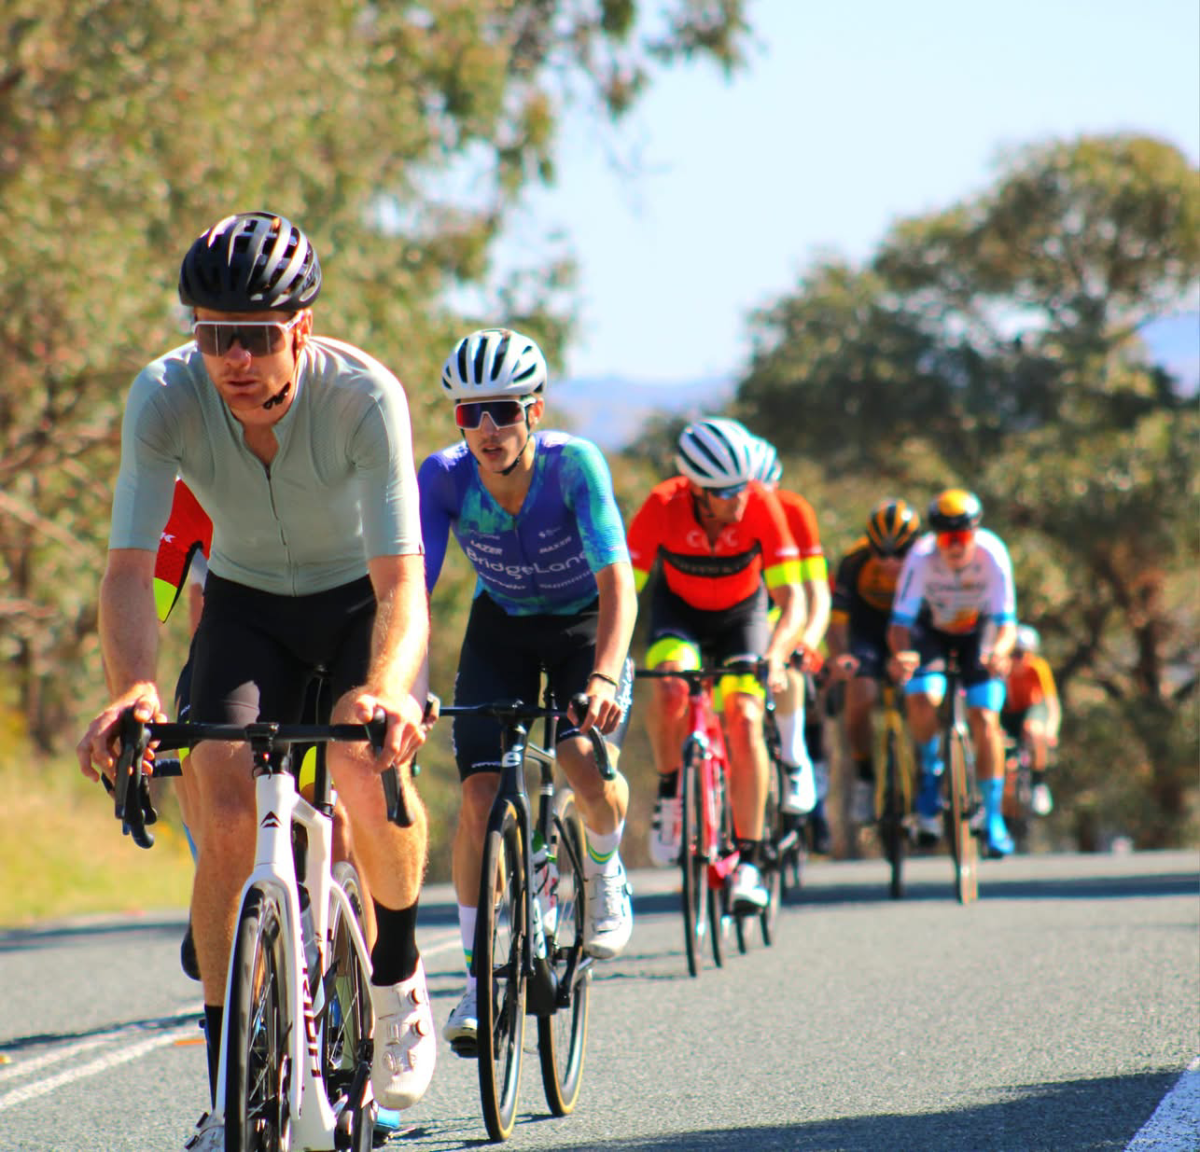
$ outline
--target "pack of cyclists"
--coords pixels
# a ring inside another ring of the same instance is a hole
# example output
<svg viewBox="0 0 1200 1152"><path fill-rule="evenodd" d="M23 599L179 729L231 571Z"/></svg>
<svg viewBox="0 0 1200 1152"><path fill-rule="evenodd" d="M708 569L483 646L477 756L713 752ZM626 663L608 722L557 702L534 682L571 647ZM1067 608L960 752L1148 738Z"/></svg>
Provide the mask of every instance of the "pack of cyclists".
<svg viewBox="0 0 1200 1152"><path fill-rule="evenodd" d="M158 625L184 588L186 571L198 551L208 559L179 709L198 722L299 721L314 676L329 686L333 721L364 722L381 708L388 719L381 753L334 746L330 765L346 852L352 844L369 902L376 1025L372 1089L385 1108L406 1109L421 1099L435 1072L436 1033L415 932L428 835L424 811L405 767L427 736L429 610L452 532L477 577L454 682L454 703L537 697L543 675L560 703L582 693L587 711L558 726L556 751L586 826L586 950L597 959L613 958L626 948L633 924L631 889L619 851L630 801L626 778L601 779L587 734L595 727L617 754L630 720L633 664L629 652L641 593L649 617L645 664L666 671L763 658L767 687L757 677L731 673L715 685L728 742L732 806L740 860L731 891L735 907L762 909L768 900L759 869L769 760L763 730L765 691L774 696L788 783L783 809L813 819L818 850L829 850L822 791L805 737L805 682L821 663L827 628L834 674L846 680L846 731L853 763L855 819L868 820L873 771L866 717L885 674L902 686L921 773L916 816L932 836L939 831L936 727L942 668L948 650L959 655L976 749L991 853L1013 851L1002 812L1002 709L1007 675L1012 706L1003 715L1035 748L1035 779L1048 812L1047 753L1056 740L1059 711L1036 652L1036 634L1016 627L1012 569L1003 541L983 527L978 498L961 488L942 491L922 520L904 500L884 500L838 567L832 593L815 514L808 500L783 488L776 450L736 421L708 417L681 431L673 476L656 485L630 519L627 532L604 456L587 438L542 429L549 373L541 350L529 337L504 327L465 335L446 356L439 393L452 409L460 439L416 467L405 387L387 367L353 345L314 332L313 308L322 286L317 251L298 225L267 211L232 214L209 227L184 254L178 284L194 337L150 363L135 378L123 422L107 564L100 588L100 630L109 701L93 718L77 749L81 771L112 776L118 716L129 707L142 720L165 720L168 697L158 687ZM180 795L197 857L188 941L203 986L211 1088L215 1084L234 913L243 878L250 872L255 799L246 747L203 743L187 757ZM499 780L496 722L474 715L456 715L452 738L461 787L452 861L467 984L442 1032L452 1042L472 1040L478 1023L470 973L484 826ZM679 767L688 703L684 681L656 678L641 709L658 780L649 855L657 865L676 861L680 834ZM388 823L377 775L400 764L408 828ZM199 1152L224 1147L223 1116L206 1112L185 1147Z"/></svg>

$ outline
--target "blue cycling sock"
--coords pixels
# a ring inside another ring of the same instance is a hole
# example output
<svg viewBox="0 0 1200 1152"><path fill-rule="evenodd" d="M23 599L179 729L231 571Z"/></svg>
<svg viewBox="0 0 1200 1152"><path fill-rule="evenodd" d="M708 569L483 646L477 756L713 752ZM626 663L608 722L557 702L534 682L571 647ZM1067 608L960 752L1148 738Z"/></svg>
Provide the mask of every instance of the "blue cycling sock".
<svg viewBox="0 0 1200 1152"><path fill-rule="evenodd" d="M979 783L980 791L983 801L986 817L990 820L995 817L1002 815L1002 802L1004 786L1004 778L1000 778L981 780Z"/></svg>
<svg viewBox="0 0 1200 1152"><path fill-rule="evenodd" d="M943 770L943 766L940 756L940 737L934 736L928 740L917 743L918 756L923 770L935 776L940 776Z"/></svg>

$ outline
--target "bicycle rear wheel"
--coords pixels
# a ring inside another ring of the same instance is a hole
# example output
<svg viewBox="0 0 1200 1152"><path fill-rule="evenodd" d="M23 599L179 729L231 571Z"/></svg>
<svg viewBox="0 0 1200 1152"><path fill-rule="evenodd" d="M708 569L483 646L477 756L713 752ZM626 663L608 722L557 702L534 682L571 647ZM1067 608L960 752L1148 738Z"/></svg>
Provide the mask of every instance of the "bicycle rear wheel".
<svg viewBox="0 0 1200 1152"><path fill-rule="evenodd" d="M947 829L955 871L955 890L958 901L963 905L976 901L978 894L978 845L969 821L972 811L968 764L967 736L958 725L952 725L946 736L950 803L946 810Z"/></svg>
<svg viewBox="0 0 1200 1152"><path fill-rule="evenodd" d="M521 953L526 930L526 884L522 841L515 807L507 802L501 820L490 827L484 848L473 963L477 975L478 1067L483 1113L489 1136L496 1141L507 1139L514 1125L519 1091L525 1020L526 980Z"/></svg>
<svg viewBox="0 0 1200 1152"><path fill-rule="evenodd" d="M884 745L886 750L883 807L880 819L880 830L883 849L890 868L889 896L893 899L900 899L904 896L903 868L907 849L908 833L904 822L907 816L907 803L901 775L903 767L895 741L904 737L889 724L884 737Z"/></svg>
<svg viewBox="0 0 1200 1152"><path fill-rule="evenodd" d="M581 1089L589 1014L591 967L583 952L586 885L584 873L585 832L571 792L561 790L556 796L551 848L557 860L556 919L547 957L558 979L558 1009L550 1015L537 1017L539 1054L545 1097L553 1115L564 1116L573 1111Z"/></svg>
<svg viewBox="0 0 1200 1152"><path fill-rule="evenodd" d="M367 1058L363 1045L372 1035L373 1013L369 988L371 971L362 963L355 945L350 920L339 900L331 899L328 920L329 928L327 966L322 976L323 1002L317 1022L321 1048L321 1069L327 1097L336 1112L348 1104L357 1109L362 1101L348 1101L348 1095L362 1061ZM334 865L333 878L347 896L353 917L362 932L364 910L358 876L352 865L344 860Z"/></svg>
<svg viewBox="0 0 1200 1152"><path fill-rule="evenodd" d="M686 753L680 775L682 903L686 954L689 974L694 977L698 976L703 966L702 948L707 927L708 901L706 891L707 853L704 841L704 797L700 779L700 750L693 743Z"/></svg>
<svg viewBox="0 0 1200 1152"><path fill-rule="evenodd" d="M233 975L225 1018L226 1074L226 1152L276 1152L289 1146L291 1070L287 1043L296 1024L290 1013L286 981L285 916L278 895L258 884L249 890L241 907L231 959Z"/></svg>

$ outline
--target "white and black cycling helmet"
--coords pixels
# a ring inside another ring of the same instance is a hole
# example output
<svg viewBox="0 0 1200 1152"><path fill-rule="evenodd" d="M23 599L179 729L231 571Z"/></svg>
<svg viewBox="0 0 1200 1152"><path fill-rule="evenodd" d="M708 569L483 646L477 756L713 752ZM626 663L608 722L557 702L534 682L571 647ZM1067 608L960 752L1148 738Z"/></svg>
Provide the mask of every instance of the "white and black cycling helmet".
<svg viewBox="0 0 1200 1152"><path fill-rule="evenodd" d="M1039 633L1035 628L1029 625L1019 625L1016 631L1015 650L1035 654L1039 651L1041 642Z"/></svg>
<svg viewBox="0 0 1200 1152"><path fill-rule="evenodd" d="M700 487L715 489L735 487L756 478L754 448L756 437L737 421L721 418L711 418L688 424L679 436L675 461L680 473Z"/></svg>
<svg viewBox="0 0 1200 1152"><path fill-rule="evenodd" d="M182 261L178 290L181 302L187 307L200 307L224 312L299 311L312 305L320 291L322 274L315 250L302 230L283 217L266 212L256 211L228 216L207 229L192 245Z"/></svg>
<svg viewBox="0 0 1200 1152"><path fill-rule="evenodd" d="M753 471L753 478L765 484L778 484L782 477L782 466L776 449L771 443L760 437L755 437L752 445Z"/></svg>
<svg viewBox="0 0 1200 1152"><path fill-rule="evenodd" d="M510 329L489 328L476 331L459 341L444 363L441 379L444 394L457 402L502 396L519 397L543 393L547 380L547 365L541 350L532 339Z"/></svg>

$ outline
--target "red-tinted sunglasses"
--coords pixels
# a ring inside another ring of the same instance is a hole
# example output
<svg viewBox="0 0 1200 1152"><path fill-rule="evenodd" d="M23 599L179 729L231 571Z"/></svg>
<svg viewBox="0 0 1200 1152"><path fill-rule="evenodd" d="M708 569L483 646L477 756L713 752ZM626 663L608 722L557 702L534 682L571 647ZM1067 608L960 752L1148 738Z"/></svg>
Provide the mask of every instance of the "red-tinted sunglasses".
<svg viewBox="0 0 1200 1152"><path fill-rule="evenodd" d="M533 397L517 399L501 399L461 402L456 405L455 412L456 425L461 429L474 430L480 427L484 415L488 415L496 428L512 426L523 422L526 410L534 401Z"/></svg>
<svg viewBox="0 0 1200 1152"><path fill-rule="evenodd" d="M947 548L958 545L964 547L970 543L975 535L973 530L964 530L946 531L937 533L937 544L943 548Z"/></svg>

